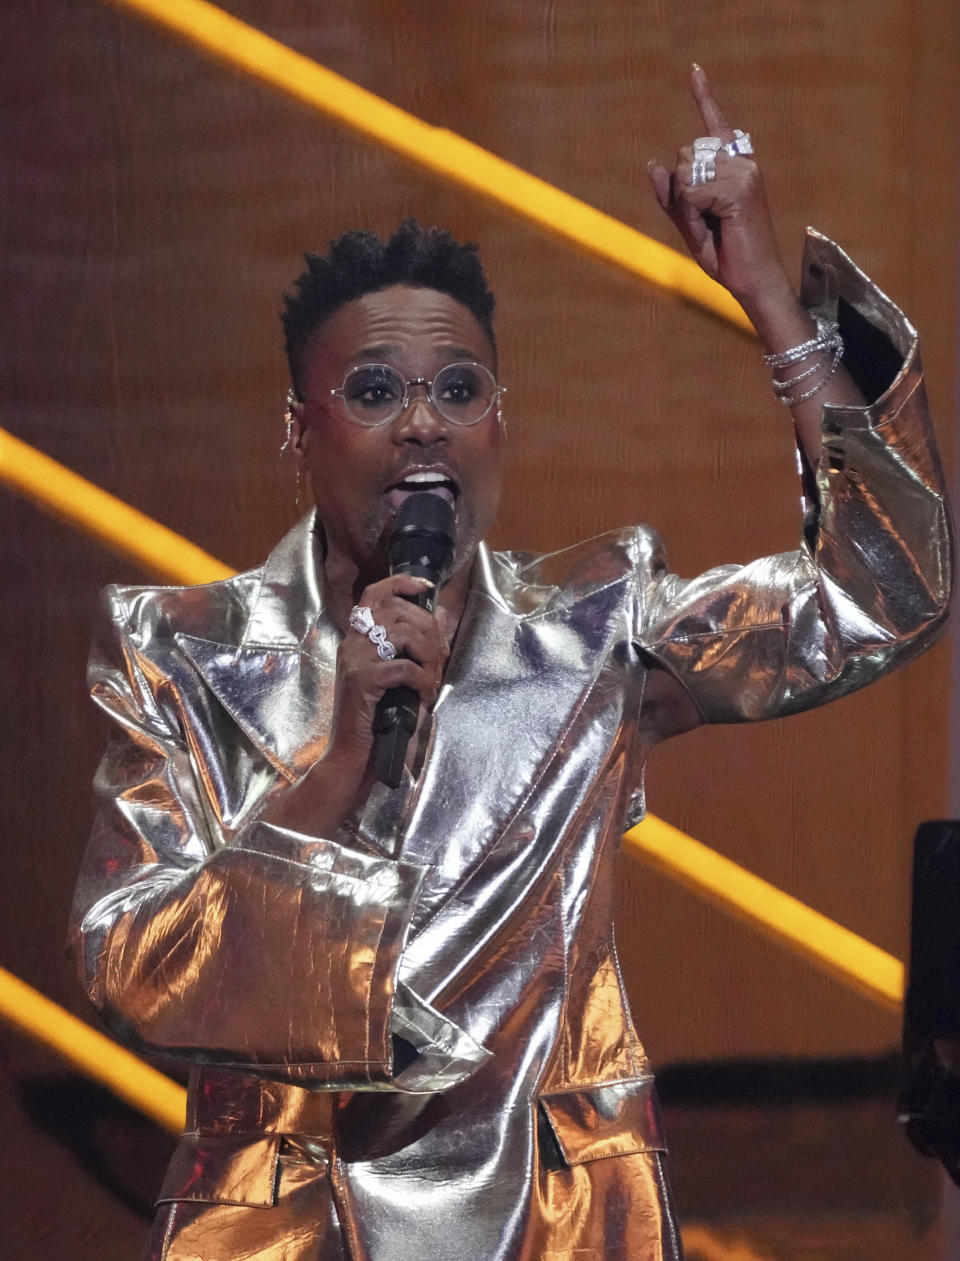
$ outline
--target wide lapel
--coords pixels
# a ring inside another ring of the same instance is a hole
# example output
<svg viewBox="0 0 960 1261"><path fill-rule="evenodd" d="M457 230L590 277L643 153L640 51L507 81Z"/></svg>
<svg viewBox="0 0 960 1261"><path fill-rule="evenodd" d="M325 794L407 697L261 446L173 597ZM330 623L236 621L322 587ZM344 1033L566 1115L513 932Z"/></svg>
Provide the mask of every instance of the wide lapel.
<svg viewBox="0 0 960 1261"><path fill-rule="evenodd" d="M325 749L332 709L336 653L340 635L323 610L323 570L312 513L286 536L268 558L239 643L230 644L180 633L176 640L218 700L254 745L287 780L297 780Z"/></svg>
<svg viewBox="0 0 960 1261"><path fill-rule="evenodd" d="M563 749L563 738L607 657L611 639L622 619L625 573L569 589L528 582L509 559L480 546L472 586L441 696L435 709L433 740L403 844L403 859L431 867L416 918L421 926L477 865L524 808L554 756Z"/></svg>

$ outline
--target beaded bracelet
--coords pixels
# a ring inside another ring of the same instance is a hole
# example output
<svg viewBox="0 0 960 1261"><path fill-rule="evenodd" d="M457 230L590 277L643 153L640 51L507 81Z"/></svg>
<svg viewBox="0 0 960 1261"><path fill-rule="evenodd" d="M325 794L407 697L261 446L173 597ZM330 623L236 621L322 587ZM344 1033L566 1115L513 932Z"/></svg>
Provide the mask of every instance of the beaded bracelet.
<svg viewBox="0 0 960 1261"><path fill-rule="evenodd" d="M779 395L787 393L789 390L823 369L823 363L822 358L795 377L782 381L773 378L772 385L775 394Z"/></svg>
<svg viewBox="0 0 960 1261"><path fill-rule="evenodd" d="M764 355L763 362L773 368L786 367L800 361L816 351L824 351L833 347L827 345L839 337L839 325L835 322L827 321L818 316L816 320L817 326L817 335L809 340L785 351Z"/></svg>
<svg viewBox="0 0 960 1261"><path fill-rule="evenodd" d="M844 345L837 322L816 316L817 336L785 351L764 355L763 360L770 368L777 369L788 367L814 354L818 355L817 361L790 379L781 381L773 379L773 390L781 403L792 407L811 398L821 391L836 372L844 352ZM798 395L790 395L788 391L820 372L824 372L824 377L809 389ZM828 368L825 363L827 356L833 354Z"/></svg>
<svg viewBox="0 0 960 1261"><path fill-rule="evenodd" d="M792 407L813 397L823 389L837 370L844 351L842 339L838 337L834 348L832 361L823 378L810 389L799 395L793 396L788 396L784 394L778 394L779 401L785 405ZM822 363L815 365L819 369L823 367Z"/></svg>

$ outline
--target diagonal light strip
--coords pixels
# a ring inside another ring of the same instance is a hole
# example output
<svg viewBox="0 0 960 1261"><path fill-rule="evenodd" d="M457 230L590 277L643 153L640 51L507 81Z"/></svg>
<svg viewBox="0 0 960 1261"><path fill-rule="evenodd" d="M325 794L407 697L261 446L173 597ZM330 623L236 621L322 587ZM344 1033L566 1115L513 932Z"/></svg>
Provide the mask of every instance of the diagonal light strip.
<svg viewBox="0 0 960 1261"><path fill-rule="evenodd" d="M75 1068L92 1078L172 1132L179 1133L185 1126L186 1092L180 1085L75 1016L0 966L0 1017L25 1034L46 1045Z"/></svg>
<svg viewBox="0 0 960 1261"><path fill-rule="evenodd" d="M776 1261L772 1256L759 1254L748 1244L741 1240L725 1241L712 1229L700 1223L682 1223L681 1228L682 1241L685 1251L697 1255L697 1261Z"/></svg>
<svg viewBox="0 0 960 1261"><path fill-rule="evenodd" d="M694 261L443 127L432 126L297 52L204 0L107 0L117 8L133 12L178 35L199 50L305 104L408 161L503 208L568 243L706 311L752 335L753 328L739 304L720 285L709 279Z"/></svg>
<svg viewBox="0 0 960 1261"><path fill-rule="evenodd" d="M894 956L659 818L650 816L626 833L624 839L634 852L674 880L744 921L777 943L802 956L888 1010L899 1011L904 998L905 972L903 963Z"/></svg>
<svg viewBox="0 0 960 1261"><path fill-rule="evenodd" d="M165 581L180 584L206 583L228 577L235 571L176 533L102 489L0 427L0 481L47 512Z"/></svg>
<svg viewBox="0 0 960 1261"><path fill-rule="evenodd" d="M903 963L873 944L661 820L651 816L624 837L632 851L718 906L747 920L753 926L883 1005L896 1009L903 996ZM0 428L0 480L50 512L167 581L190 584L215 580L235 572L195 546Z"/></svg>

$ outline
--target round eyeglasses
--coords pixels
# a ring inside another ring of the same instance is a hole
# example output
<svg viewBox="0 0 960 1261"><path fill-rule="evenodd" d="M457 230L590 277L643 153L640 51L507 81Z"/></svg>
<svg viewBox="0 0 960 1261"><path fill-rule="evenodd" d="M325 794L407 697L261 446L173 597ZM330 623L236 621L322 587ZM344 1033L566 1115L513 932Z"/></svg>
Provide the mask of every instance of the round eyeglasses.
<svg viewBox="0 0 960 1261"><path fill-rule="evenodd" d="M351 421L367 427L383 426L399 417L409 405L411 386L425 386L430 404L443 419L454 425L469 426L481 421L500 400L505 391L486 367L475 362L461 362L444 366L431 380L424 378L406 379L401 372L391 365L375 363L356 366L347 373L341 387L331 389L330 394L341 398Z"/></svg>

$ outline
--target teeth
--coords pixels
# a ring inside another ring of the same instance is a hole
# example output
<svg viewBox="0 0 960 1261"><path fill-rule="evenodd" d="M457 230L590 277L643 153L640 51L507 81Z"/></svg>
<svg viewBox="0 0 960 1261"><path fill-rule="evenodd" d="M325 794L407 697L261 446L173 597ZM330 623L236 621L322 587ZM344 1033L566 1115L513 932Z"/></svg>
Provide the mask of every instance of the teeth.
<svg viewBox="0 0 960 1261"><path fill-rule="evenodd" d="M448 480L443 474L436 472L425 471L411 474L403 479L404 483L434 483L445 482Z"/></svg>

